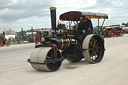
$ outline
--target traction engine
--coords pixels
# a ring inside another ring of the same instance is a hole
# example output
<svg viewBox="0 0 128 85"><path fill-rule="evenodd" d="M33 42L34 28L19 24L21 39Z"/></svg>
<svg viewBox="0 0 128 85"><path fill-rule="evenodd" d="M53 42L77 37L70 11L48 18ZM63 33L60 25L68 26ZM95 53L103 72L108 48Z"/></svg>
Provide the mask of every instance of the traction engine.
<svg viewBox="0 0 128 85"><path fill-rule="evenodd" d="M50 8L51 12L51 21L52 29L51 31L47 31L49 33L46 33L46 31L40 35L41 36L40 41L40 43L35 45L35 49L36 48L31 54L30 59L28 59L28 61L35 70L46 71L55 71L59 69L62 63L62 61L66 59L67 60L72 63L78 62L82 60L81 59L85 58L89 63L97 63L101 61L103 57L105 48L104 49L104 44L103 40L99 35L93 34L89 34L84 36L82 41L81 42L78 38L76 26L71 29L67 29L65 26L65 24L58 24L57 28L56 25L56 8L54 7L52 7Z"/></svg>

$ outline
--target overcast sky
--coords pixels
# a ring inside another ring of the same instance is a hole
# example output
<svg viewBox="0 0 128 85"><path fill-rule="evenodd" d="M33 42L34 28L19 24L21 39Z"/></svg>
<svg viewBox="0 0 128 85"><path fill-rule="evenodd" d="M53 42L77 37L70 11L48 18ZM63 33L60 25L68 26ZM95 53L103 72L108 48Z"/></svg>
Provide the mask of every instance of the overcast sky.
<svg viewBox="0 0 128 85"><path fill-rule="evenodd" d="M92 12L96 12L104 13L108 14L109 18L110 19L106 20L105 25L120 24L122 24L122 22L128 22L128 0L0 0L0 33L8 29L12 29L16 31L20 31L22 26L24 30L27 30L31 28L32 26L34 29L39 28L49 28L51 27L50 16L49 7L53 7L53 6L57 7L57 20L59 16L59 15L65 12L70 11L75 11ZM94 19L93 23L96 24L96 22ZM96 26L95 24L94 26Z"/></svg>

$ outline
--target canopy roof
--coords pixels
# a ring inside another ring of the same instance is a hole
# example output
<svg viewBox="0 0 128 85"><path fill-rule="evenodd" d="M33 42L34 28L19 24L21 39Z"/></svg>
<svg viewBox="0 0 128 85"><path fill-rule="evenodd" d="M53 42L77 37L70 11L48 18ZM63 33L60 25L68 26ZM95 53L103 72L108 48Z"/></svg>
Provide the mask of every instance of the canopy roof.
<svg viewBox="0 0 128 85"><path fill-rule="evenodd" d="M71 21L80 21L80 19L84 17L85 18L96 18L99 19L97 18L102 19L108 19L108 15L103 13L99 13L87 12L73 11L68 11L70 12L66 12L60 15L60 20Z"/></svg>

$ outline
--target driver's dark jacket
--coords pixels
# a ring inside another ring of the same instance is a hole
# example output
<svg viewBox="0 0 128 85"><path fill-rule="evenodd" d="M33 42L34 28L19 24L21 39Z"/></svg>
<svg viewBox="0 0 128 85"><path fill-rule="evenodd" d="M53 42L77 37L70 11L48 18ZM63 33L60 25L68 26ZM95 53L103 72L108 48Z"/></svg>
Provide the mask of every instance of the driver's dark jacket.
<svg viewBox="0 0 128 85"><path fill-rule="evenodd" d="M89 30L88 29L89 27L86 22L80 22L78 25L77 29L77 33L75 34L77 34L77 38L81 41L83 41L83 38L87 35L89 34ZM84 29L85 33L83 33L83 31Z"/></svg>

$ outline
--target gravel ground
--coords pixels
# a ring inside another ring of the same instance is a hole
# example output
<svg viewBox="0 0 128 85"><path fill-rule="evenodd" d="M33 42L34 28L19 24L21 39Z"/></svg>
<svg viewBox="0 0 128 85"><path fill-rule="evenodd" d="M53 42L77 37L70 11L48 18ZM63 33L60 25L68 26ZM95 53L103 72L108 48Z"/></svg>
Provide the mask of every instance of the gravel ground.
<svg viewBox="0 0 128 85"><path fill-rule="evenodd" d="M31 66L27 61L27 60L30 56L31 53L34 49L34 44L29 44L13 45L9 47L0 47L0 85L128 85L128 40L128 36L127 34L122 37L106 38L105 39L105 45L106 49L105 54L103 59L100 63L94 64L90 64L83 59L81 62L75 63L69 63L69 62L65 60L59 70L55 72L46 72L38 71L34 70Z"/></svg>

